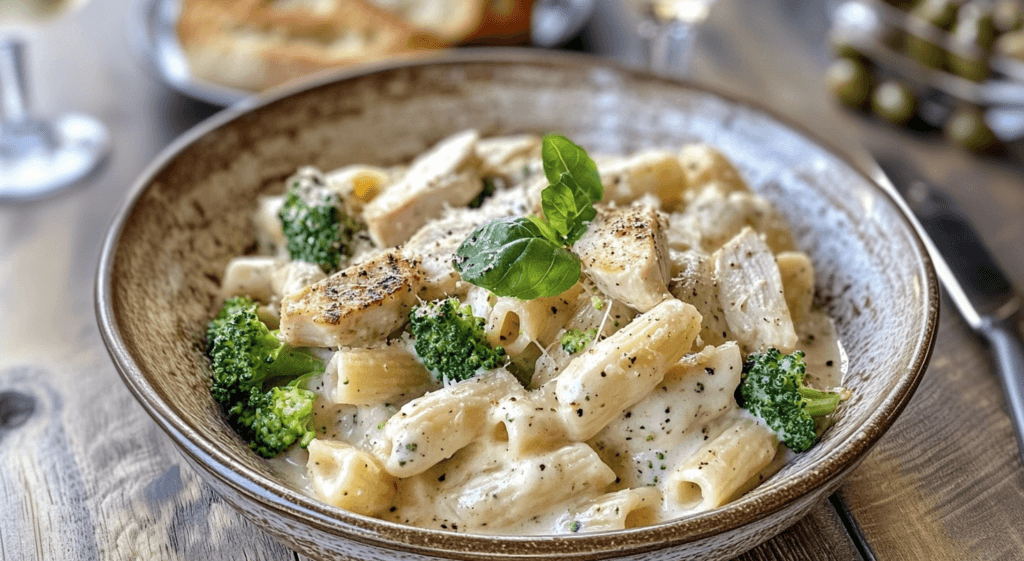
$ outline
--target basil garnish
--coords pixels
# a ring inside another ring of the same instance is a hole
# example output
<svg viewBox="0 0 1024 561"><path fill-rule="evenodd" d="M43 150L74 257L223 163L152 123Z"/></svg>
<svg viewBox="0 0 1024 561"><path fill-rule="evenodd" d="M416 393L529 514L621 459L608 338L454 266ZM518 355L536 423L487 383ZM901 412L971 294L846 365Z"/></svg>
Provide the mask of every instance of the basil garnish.
<svg viewBox="0 0 1024 561"><path fill-rule="evenodd" d="M557 295L572 287L579 279L581 267L579 259L569 249L584 233L596 214L593 204L602 199L604 190L595 164L585 151L563 136L550 134L543 137L542 150L543 167L550 184L541 194L541 204L545 218L533 216L495 220L475 230L458 248L453 264L465 281L487 289L497 295L514 297L524 300Z"/></svg>
<svg viewBox="0 0 1024 561"><path fill-rule="evenodd" d="M524 300L559 294L570 288L578 281L580 273L580 263L578 258L565 248L546 238L536 224L527 217L502 219L493 221L474 231L460 247L456 256L456 267L467 282L484 287L501 296L512 296Z"/></svg>

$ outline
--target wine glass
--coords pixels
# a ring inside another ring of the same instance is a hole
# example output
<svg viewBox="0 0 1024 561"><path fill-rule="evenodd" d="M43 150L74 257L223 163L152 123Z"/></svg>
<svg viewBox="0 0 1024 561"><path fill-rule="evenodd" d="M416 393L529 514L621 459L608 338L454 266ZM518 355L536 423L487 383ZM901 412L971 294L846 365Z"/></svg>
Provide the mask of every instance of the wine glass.
<svg viewBox="0 0 1024 561"><path fill-rule="evenodd" d="M92 116L74 113L66 114L51 120L44 120L33 115L30 109L25 65L25 30L27 26L38 25L66 11L85 0L0 0L0 201L13 201L39 199L76 183L93 171L105 158L109 150L110 138L106 127Z"/></svg>
<svg viewBox="0 0 1024 561"><path fill-rule="evenodd" d="M641 38L647 42L648 66L656 74L683 76L688 75L698 26L707 18L711 7L715 0L627 0L642 18L638 31Z"/></svg>

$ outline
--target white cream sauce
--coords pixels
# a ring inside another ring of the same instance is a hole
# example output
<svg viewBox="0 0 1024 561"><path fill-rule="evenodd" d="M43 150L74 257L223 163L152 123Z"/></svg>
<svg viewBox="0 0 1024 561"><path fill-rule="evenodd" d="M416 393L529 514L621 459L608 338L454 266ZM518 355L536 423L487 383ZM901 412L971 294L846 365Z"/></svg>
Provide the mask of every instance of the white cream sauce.
<svg viewBox="0 0 1024 561"><path fill-rule="evenodd" d="M618 477L605 491L647 487L662 491L667 472L749 413L735 406L734 392L741 373L729 370L726 360L706 353L693 354L684 359L692 367L671 372L651 395L618 418L588 443ZM394 507L382 519L436 529L500 535L535 535L570 532L575 513L602 493L596 491L540 509L517 523L491 527L486 523L473 524L471 519L492 517L515 490L513 485L498 490L473 486L472 482L502 471L511 479L527 477L523 470L537 467L527 463L518 471L511 466L523 459L508 452L507 444L493 438L474 443L421 475L399 480ZM317 400L315 420L318 437L346 441L384 460L383 423L401 407L402 403L379 406L332 406L321 399ZM807 383L819 389L838 390L849 361L838 339L833 320L821 311L813 311L797 331L807 367ZM295 446L288 453L267 461L273 471L295 489L315 499L306 469L309 453ZM686 515L687 511L673 510L663 501L634 521L642 525ZM750 489L779 470L795 455L782 445L774 461L744 487ZM471 504L488 512L475 516L464 506ZM314 378L309 389L322 393L322 381ZM501 493L489 502L485 492Z"/></svg>

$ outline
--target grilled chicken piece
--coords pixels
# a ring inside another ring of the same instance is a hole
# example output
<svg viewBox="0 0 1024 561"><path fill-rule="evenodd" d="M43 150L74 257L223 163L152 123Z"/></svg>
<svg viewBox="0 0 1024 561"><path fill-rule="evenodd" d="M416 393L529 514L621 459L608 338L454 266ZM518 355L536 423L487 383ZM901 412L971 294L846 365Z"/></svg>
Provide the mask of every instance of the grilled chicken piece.
<svg viewBox="0 0 1024 561"><path fill-rule="evenodd" d="M480 193L483 188L475 146L479 137L477 132L470 130L449 137L414 160L403 179L383 191L365 206L363 216L373 241L380 247L392 247L407 241L413 234L429 221L440 217L447 206L464 206Z"/></svg>
<svg viewBox="0 0 1024 561"><path fill-rule="evenodd" d="M626 158L619 158L602 161L599 165L600 175L605 188L605 200L620 203L627 203L633 201L646 194L652 194L657 196L664 208L671 208L681 200L688 184L678 157L671 152L660 150L648 150Z"/></svg>
<svg viewBox="0 0 1024 561"><path fill-rule="evenodd" d="M281 303L281 333L285 341L296 346L334 347L347 346L367 346L400 327L407 321L410 308L417 303L417 294L423 275L417 263L395 251L381 254L363 263L350 267L284 298Z"/></svg>
<svg viewBox="0 0 1024 561"><path fill-rule="evenodd" d="M702 316L702 322L699 342L695 342L695 346L710 345L719 346L730 338L724 311L719 296L719 283L715 276L715 265L710 256L695 250L678 252L670 251L673 271L673 277L669 285L670 293L678 299L694 306Z"/></svg>
<svg viewBox="0 0 1024 561"><path fill-rule="evenodd" d="M669 296L667 286L670 276L670 264L667 258L668 249L665 234L667 226L665 217L652 208L639 206L624 208L599 207L595 218L581 239L575 244L574 249L581 260L583 270L603 293L645 313Z"/></svg>
<svg viewBox="0 0 1024 561"><path fill-rule="evenodd" d="M735 191L726 193L716 187L706 189L680 213L673 213L670 218L670 226L667 235L670 248L682 251L695 249L711 254L746 227L750 227L765 237L773 252L787 251L794 249L794 241L787 222L764 198L746 191Z"/></svg>
<svg viewBox="0 0 1024 561"><path fill-rule="evenodd" d="M752 229L747 228L714 253L715 269L719 284L719 296L730 332L741 345L746 353L758 352L774 346L784 353L792 353L797 342L797 337L786 300L779 268L769 248Z"/></svg>
<svg viewBox="0 0 1024 561"><path fill-rule="evenodd" d="M794 324L798 325L804 322L810 313L814 295L814 269L809 257L806 253L795 251L779 253L776 257L784 289L786 301Z"/></svg>

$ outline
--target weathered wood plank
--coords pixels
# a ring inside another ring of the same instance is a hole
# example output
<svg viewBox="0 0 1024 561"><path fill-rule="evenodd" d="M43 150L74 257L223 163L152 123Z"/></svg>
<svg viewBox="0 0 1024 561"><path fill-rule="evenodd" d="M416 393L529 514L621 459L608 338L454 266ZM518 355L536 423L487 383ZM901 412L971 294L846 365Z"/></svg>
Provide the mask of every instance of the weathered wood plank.
<svg viewBox="0 0 1024 561"><path fill-rule="evenodd" d="M63 374L54 369L12 368L0 372L0 473L0 521L0 551L5 559L19 560L46 559L185 559L292 559L292 553L246 521L207 487L179 456L168 439L130 397L108 363L94 369L76 368Z"/></svg>
<svg viewBox="0 0 1024 561"><path fill-rule="evenodd" d="M970 339L966 326L953 314L947 313L942 321L935 356L919 390L900 419L844 485L841 493L880 559L923 559L944 560L981 559L1020 559L1024 553L1024 477L1008 416L1004 413L1001 394L984 349Z"/></svg>
<svg viewBox="0 0 1024 561"><path fill-rule="evenodd" d="M824 501L811 511L809 515L781 534L735 559L738 561L861 561L862 559L835 510L828 501Z"/></svg>
<svg viewBox="0 0 1024 561"><path fill-rule="evenodd" d="M120 380L100 340L93 313L93 279L102 236L133 179L163 144L205 114L155 84L124 45L125 4L116 0L98 0L66 19L35 31L29 51L29 68L41 115L54 115L74 109L95 114L111 128L114 156L96 180L56 198L32 204L0 206L0 559L15 561L48 560L229 559L294 560L294 554L259 531L201 483Z"/></svg>
<svg viewBox="0 0 1024 561"><path fill-rule="evenodd" d="M13 259L0 261L0 556L4 559L305 559L277 544L209 491L123 387L102 348L92 320L92 274L101 236L133 177L171 137L209 111L155 85L121 43L124 4L115 0L96 0L66 21L41 31L31 69L43 95L42 113L53 114L72 109L93 112L110 124L115 138L114 158L99 180L59 199L20 207L0 207L0 254ZM1022 474L989 361L947 304L932 368L905 414L844 487L843 495L880 559L1018 559L1024 556ZM824 3L721 1L715 6L696 67L702 77L790 112L813 129L834 133L836 142L866 136L880 149L901 149L961 189L958 197L978 224L1018 283L1024 281L1024 238L1019 227L1024 203L1018 172L983 165L939 142L898 134L887 128L834 114L813 65L824 63ZM745 561L856 559L856 552L829 506L823 505L788 531L739 558ZM796 5L808 16L792 18ZM76 88L55 87L63 81L76 83Z"/></svg>

